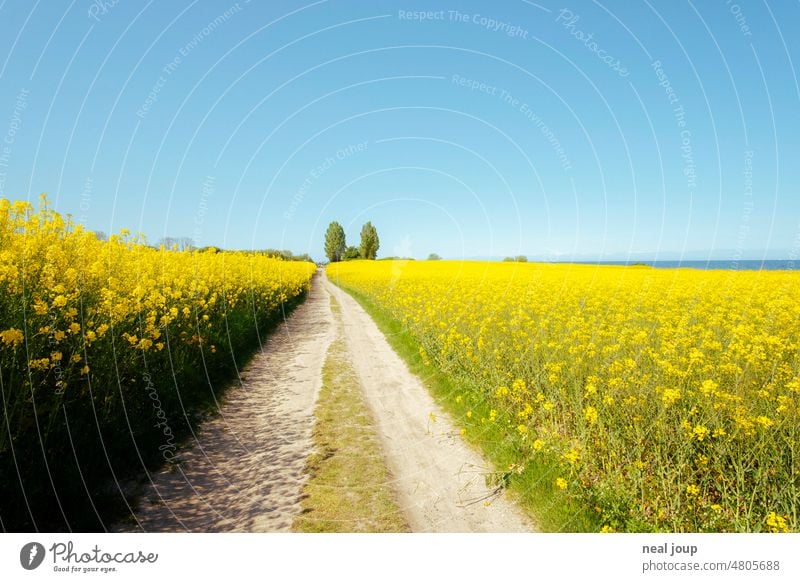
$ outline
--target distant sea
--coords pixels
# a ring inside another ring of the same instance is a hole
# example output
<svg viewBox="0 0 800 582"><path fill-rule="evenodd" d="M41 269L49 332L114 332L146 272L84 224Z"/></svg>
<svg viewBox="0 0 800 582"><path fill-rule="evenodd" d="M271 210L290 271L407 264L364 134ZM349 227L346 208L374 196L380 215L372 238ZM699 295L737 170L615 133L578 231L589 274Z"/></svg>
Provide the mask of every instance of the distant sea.
<svg viewBox="0 0 800 582"><path fill-rule="evenodd" d="M692 268L702 270L741 270L745 271L756 270L800 270L800 261L784 260L710 260L706 261L700 260L666 260L648 261L633 260L629 261L570 261L564 263L576 264L609 265L629 266L634 265L644 265L656 268Z"/></svg>

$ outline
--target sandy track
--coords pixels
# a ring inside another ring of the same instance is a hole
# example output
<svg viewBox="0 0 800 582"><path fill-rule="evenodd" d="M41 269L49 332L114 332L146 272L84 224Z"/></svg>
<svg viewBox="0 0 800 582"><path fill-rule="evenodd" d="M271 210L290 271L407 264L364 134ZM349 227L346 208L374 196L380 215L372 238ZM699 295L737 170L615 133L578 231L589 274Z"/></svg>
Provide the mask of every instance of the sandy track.
<svg viewBox="0 0 800 582"><path fill-rule="evenodd" d="M340 304L347 344L367 402L372 411L389 467L395 478L400 507L406 512L412 530L418 532L532 532L533 526L518 508L501 496L487 506L480 500L492 494L483 477L488 471L486 461L463 441L448 415L441 410L418 378L410 373L406 365L392 349L372 319L354 299L323 277L324 285Z"/></svg>
<svg viewBox="0 0 800 582"><path fill-rule="evenodd" d="M266 531L289 531L295 515L300 511L299 498L305 478L306 459L312 448L313 411L321 383L321 370L333 332L333 321L328 294L316 279L308 297L268 339L263 348L242 371L243 385L226 390L217 416L201 425L196 440L180 452L181 463L153 475L136 513L139 525L120 528L129 531L187 531L208 532L231 531L257 532Z"/></svg>
<svg viewBox="0 0 800 582"><path fill-rule="evenodd" d="M329 345L337 333L329 298L332 293L341 307L342 328L348 351L374 421L401 509L405 512L413 532L511 532L532 531L532 525L515 506L501 496L487 506L481 501L492 493L483 479L489 467L477 452L464 443L453 424L390 346L370 317L353 298L327 280L324 273L316 276L309 296L269 338L264 347L243 370L243 385L226 391L218 415L200 425L196 440L180 451L181 462L152 475L136 511L137 525L113 528L118 531L276 532L289 531L301 508L299 504L307 458L312 449L311 434L314 408L321 384L321 373Z"/></svg>

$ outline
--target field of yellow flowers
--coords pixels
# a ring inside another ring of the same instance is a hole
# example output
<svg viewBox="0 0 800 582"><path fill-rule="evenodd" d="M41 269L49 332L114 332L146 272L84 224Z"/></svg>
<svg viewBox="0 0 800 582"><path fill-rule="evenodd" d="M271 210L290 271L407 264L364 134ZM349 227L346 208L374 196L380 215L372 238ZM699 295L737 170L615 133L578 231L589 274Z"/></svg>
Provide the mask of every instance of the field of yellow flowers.
<svg viewBox="0 0 800 582"><path fill-rule="evenodd" d="M28 529L44 522L55 529L50 518L77 524L86 513L98 512L95 491L107 481L125 478L176 455L176 441L190 430L197 411L213 403L218 389L234 374L237 366L258 346L263 332L287 307L305 297L315 267L312 263L283 261L252 253L152 249L124 231L105 242L51 210L43 197L38 209L25 202L0 201L0 382L4 413L0 435L0 519L3 529ZM88 501L75 505L77 497Z"/></svg>
<svg viewBox="0 0 800 582"><path fill-rule="evenodd" d="M547 466L548 503L569 499L593 515L596 529L606 531L797 531L800 527L800 274L789 272L746 272L575 265L459 262L359 261L329 265L328 278L372 303L410 334L422 360L452 378L455 389L448 397L462 405L465 433L497 427L512 457L508 479L520 479L526 472Z"/></svg>

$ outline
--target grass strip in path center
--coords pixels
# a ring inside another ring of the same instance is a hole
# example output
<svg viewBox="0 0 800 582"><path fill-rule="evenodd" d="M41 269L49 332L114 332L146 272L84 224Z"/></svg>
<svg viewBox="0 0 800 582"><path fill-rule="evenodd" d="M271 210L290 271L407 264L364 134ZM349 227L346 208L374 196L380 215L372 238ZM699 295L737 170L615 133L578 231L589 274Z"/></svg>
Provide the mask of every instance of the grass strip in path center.
<svg viewBox="0 0 800 582"><path fill-rule="evenodd" d="M370 412L363 398L358 378L350 362L346 343L343 333L339 306L331 296L331 308L336 319L337 335L329 348L323 370L323 381L315 412L316 421L312 436L315 450L308 458L309 480L303 488L302 511L295 520L292 530L300 532L362 532L369 533L410 531L407 522L395 499L391 475L385 464Z"/></svg>

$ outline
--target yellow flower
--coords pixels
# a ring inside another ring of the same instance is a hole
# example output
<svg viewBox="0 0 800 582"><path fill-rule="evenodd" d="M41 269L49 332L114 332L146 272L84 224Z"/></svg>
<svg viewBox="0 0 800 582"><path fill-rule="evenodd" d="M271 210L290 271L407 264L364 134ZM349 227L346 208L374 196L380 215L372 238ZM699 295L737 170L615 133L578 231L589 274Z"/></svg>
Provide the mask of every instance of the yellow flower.
<svg viewBox="0 0 800 582"><path fill-rule="evenodd" d="M756 424L760 425L762 428L767 429L775 425L774 421L768 417L763 415L755 417Z"/></svg>
<svg viewBox="0 0 800 582"><path fill-rule="evenodd" d="M698 486L694 484L690 484L686 486L686 491L689 496L697 496L700 492L700 490Z"/></svg>
<svg viewBox="0 0 800 582"><path fill-rule="evenodd" d="M695 439L702 442L709 433L709 431L707 427L698 424L694 426L692 430L692 434Z"/></svg>
<svg viewBox="0 0 800 582"><path fill-rule="evenodd" d="M587 406L584 410L584 416L587 422L591 425L595 424L598 418L598 412L596 408L592 406Z"/></svg>
<svg viewBox="0 0 800 582"><path fill-rule="evenodd" d="M533 441L532 446L535 451L539 451L543 449L545 445L545 442L541 439L537 439Z"/></svg>
<svg viewBox="0 0 800 582"><path fill-rule="evenodd" d="M569 462L569 463L574 465L578 462L580 458L580 454L578 450L573 448L563 455L563 458Z"/></svg>
<svg viewBox="0 0 800 582"><path fill-rule="evenodd" d="M788 525L788 517L784 515L780 515L773 511L768 513L765 522L769 531L773 533L785 533L790 531Z"/></svg>
<svg viewBox="0 0 800 582"><path fill-rule="evenodd" d="M530 404L531 403L526 403L523 410L517 411L517 418L524 420L530 417L534 410Z"/></svg>
<svg viewBox="0 0 800 582"><path fill-rule="evenodd" d="M680 389L672 388L665 388L662 394L662 401L666 406L670 406L676 402L681 398L681 393Z"/></svg>
<svg viewBox="0 0 800 582"><path fill-rule="evenodd" d="M558 489L562 490L566 489L568 485L567 481L563 478L560 477L555 480L555 485Z"/></svg>
<svg viewBox="0 0 800 582"><path fill-rule="evenodd" d="M0 338L4 344L8 346L15 347L19 344L24 340L24 335L20 329L14 328L10 328L10 329L0 332Z"/></svg>
<svg viewBox="0 0 800 582"><path fill-rule="evenodd" d="M526 435L528 432L528 427L525 425L521 424L517 426L517 431L522 435Z"/></svg>
<svg viewBox="0 0 800 582"><path fill-rule="evenodd" d="M40 358L38 359L33 359L29 360L28 364L29 368L36 370L41 370L46 369L50 367L50 362L49 358Z"/></svg>
<svg viewBox="0 0 800 582"><path fill-rule="evenodd" d="M705 380L702 384L700 388L701 393L708 395L712 395L716 394L718 390L719 384L712 380Z"/></svg>

